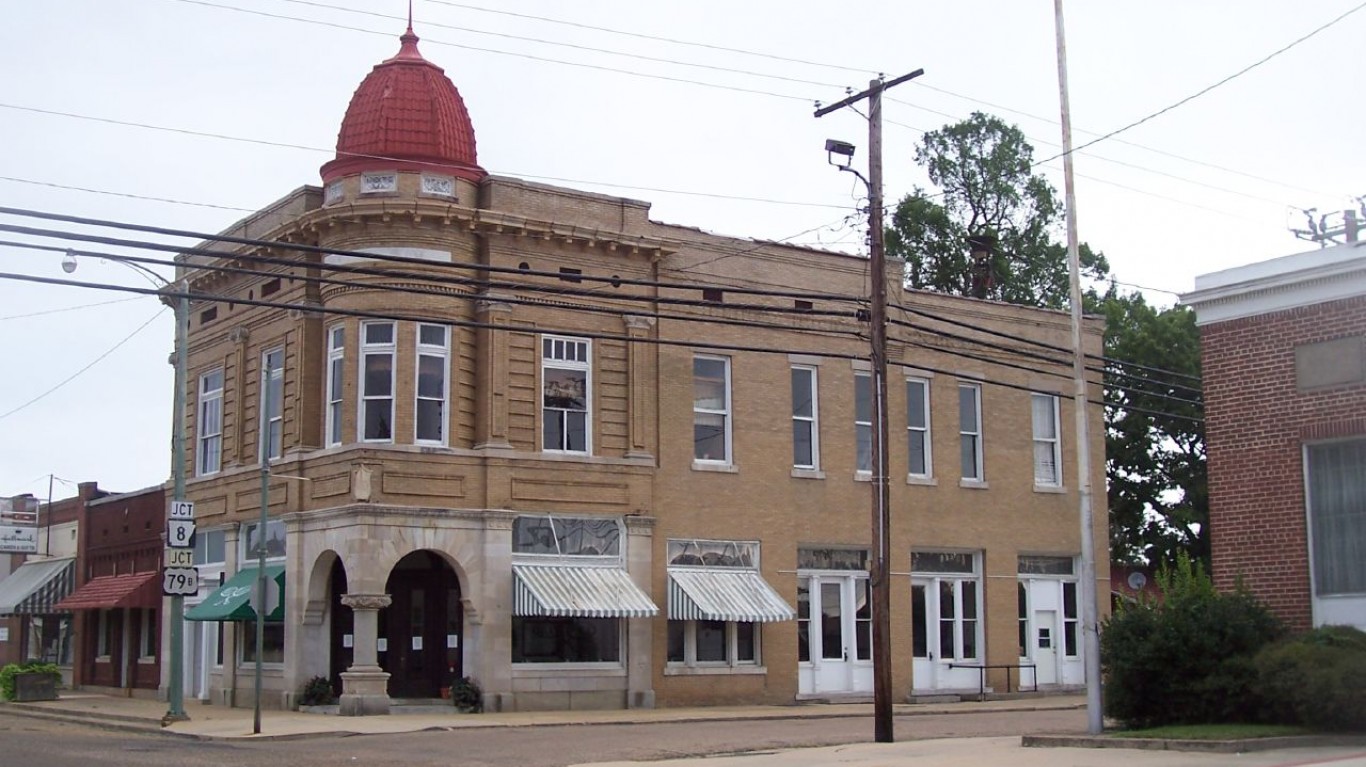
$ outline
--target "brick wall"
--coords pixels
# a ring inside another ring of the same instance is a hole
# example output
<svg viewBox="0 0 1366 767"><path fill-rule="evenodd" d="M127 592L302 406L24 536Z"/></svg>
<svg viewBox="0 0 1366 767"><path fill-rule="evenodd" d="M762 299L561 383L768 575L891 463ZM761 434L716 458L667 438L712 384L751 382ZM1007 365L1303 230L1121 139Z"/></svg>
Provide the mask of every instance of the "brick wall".
<svg viewBox="0 0 1366 767"><path fill-rule="evenodd" d="M1295 629L1308 628L1312 623L1302 445L1317 440L1366 434L1366 385L1359 384L1304 391L1297 388L1295 346L1366 333L1366 297L1358 297L1206 325L1202 330L1202 346L1211 525L1212 567L1217 587L1228 590L1241 581Z"/></svg>

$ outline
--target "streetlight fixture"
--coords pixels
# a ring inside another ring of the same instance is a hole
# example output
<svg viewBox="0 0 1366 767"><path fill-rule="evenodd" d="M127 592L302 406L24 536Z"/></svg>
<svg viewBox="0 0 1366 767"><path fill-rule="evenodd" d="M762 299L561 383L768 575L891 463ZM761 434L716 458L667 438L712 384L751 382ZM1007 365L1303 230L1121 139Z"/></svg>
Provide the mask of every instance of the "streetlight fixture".
<svg viewBox="0 0 1366 767"><path fill-rule="evenodd" d="M185 497L186 467L185 435L186 431L187 331L189 312L189 300L186 291L182 289L175 305L175 324L174 407L172 444L173 458L173 502L183 501ZM170 616L170 678L168 684L168 711L162 719L163 723L188 720L183 703L183 615L184 611L183 596L175 595L171 597ZM170 292L174 284L156 272L142 265L115 257L102 257L100 261L111 261L135 270L162 290ZM74 273L79 265L74 251L68 249L60 264L66 274Z"/></svg>

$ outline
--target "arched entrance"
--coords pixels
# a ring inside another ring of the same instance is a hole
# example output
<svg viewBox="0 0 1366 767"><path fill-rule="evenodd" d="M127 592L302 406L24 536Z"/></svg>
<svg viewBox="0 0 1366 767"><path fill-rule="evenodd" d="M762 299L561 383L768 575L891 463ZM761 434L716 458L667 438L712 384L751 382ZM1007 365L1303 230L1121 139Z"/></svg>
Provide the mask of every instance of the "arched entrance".
<svg viewBox="0 0 1366 767"><path fill-rule="evenodd" d="M390 606L381 611L379 616L380 666L389 673L388 694L394 698L434 698L451 676L463 676L461 656L463 616L458 578L446 561L434 552L423 550L408 554L391 570L385 590L392 598Z"/></svg>
<svg viewBox="0 0 1366 767"><path fill-rule="evenodd" d="M331 620L329 648L329 676L334 694L339 696L343 691L341 673L347 671L354 662L354 621L352 609L341 602L342 597L348 593L345 567L338 557L332 564L329 575L328 597Z"/></svg>

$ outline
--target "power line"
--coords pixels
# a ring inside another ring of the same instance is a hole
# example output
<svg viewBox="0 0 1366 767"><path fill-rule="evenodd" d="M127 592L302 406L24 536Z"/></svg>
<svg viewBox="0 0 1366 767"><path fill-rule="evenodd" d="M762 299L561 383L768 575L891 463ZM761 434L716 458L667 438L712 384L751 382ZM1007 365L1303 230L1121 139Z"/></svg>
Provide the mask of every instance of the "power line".
<svg viewBox="0 0 1366 767"><path fill-rule="evenodd" d="M1226 77L1170 105L1092 140L1072 148L1071 153L1075 153L1149 121L1181 106L1225 84L1262 65L1344 20L1349 16L1366 7L1366 3L1361 3L1279 49ZM1040 162L1048 162L1063 157L1066 153L1061 153Z"/></svg>
<svg viewBox="0 0 1366 767"><path fill-rule="evenodd" d="M402 159L388 156L342 151L332 149L189 129L157 125L0 102L0 108L141 129L273 147L331 154L341 157L351 157L392 162ZM522 178L582 184L611 188L779 205L841 209L847 206L833 204L786 200L619 184L609 182L519 173L510 170L508 174ZM427 162L430 167L451 169L464 168L451 163ZM23 179L13 179L22 183L47 183ZM209 205L234 210L246 209ZM182 204L196 204L177 200ZM176 0L184 3L191 0ZM101 191L100 193L121 194Z"/></svg>
<svg viewBox="0 0 1366 767"><path fill-rule="evenodd" d="M738 86L734 86L605 66L527 54L424 38L428 43L479 52L594 70L626 75L639 78L652 79L742 93L811 103L813 98ZM175 0L183 3L221 9L240 13L321 26L369 34L389 36L387 32L359 27L244 8L201 0Z"/></svg>
<svg viewBox="0 0 1366 767"><path fill-rule="evenodd" d="M65 307L21 314L0 317L0 321L22 319L80 310L121 303L143 300L141 296L123 298L75 306Z"/></svg>
<svg viewBox="0 0 1366 767"><path fill-rule="evenodd" d="M0 421L47 397L87 371L121 347L163 314L166 310L163 308L132 332L103 353L62 381L42 393L18 406L0 415Z"/></svg>
<svg viewBox="0 0 1366 767"><path fill-rule="evenodd" d="M61 184L9 176L0 176L0 180L64 190L75 191L142 200L241 212L254 213L253 209L208 203L188 201L179 199L142 195Z"/></svg>
<svg viewBox="0 0 1366 767"><path fill-rule="evenodd" d="M879 74L879 70L853 67L836 64L818 62L755 51L718 45L597 26L566 20L452 2L445 0L427 0L431 3L481 12L508 16L629 37L762 58L777 61L840 70L867 75Z"/></svg>
<svg viewBox="0 0 1366 767"><path fill-rule="evenodd" d="M602 54L639 60L775 80L805 85L836 89L843 88L843 84L823 82L730 67L685 61L553 40L538 38L453 25L428 20L424 20L421 26L439 28L468 33ZM308 0L278 0L283 2L368 16L389 20L404 21L406 17L375 12ZM191 3L195 0L184 0Z"/></svg>

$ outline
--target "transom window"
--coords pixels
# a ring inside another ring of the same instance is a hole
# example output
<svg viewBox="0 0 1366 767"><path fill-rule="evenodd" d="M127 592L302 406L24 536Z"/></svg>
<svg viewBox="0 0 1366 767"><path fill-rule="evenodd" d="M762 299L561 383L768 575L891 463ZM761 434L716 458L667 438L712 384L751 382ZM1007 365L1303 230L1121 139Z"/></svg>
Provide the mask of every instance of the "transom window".
<svg viewBox="0 0 1366 767"><path fill-rule="evenodd" d="M363 441L388 442L393 440L394 402L394 390L395 322L368 322L361 325L361 413L360 418Z"/></svg>
<svg viewBox="0 0 1366 767"><path fill-rule="evenodd" d="M668 560L670 565L757 569L759 565L758 559L759 549L759 542L698 540L692 539L671 539L668 543Z"/></svg>
<svg viewBox="0 0 1366 767"><path fill-rule="evenodd" d="M198 475L206 475L218 472L221 465L222 431L223 369L218 368L200 376L197 439L198 445L196 467Z"/></svg>
<svg viewBox="0 0 1366 767"><path fill-rule="evenodd" d="M445 445L448 392L449 344L449 329L444 325L418 324L417 367L415 390L415 441L419 443Z"/></svg>
<svg viewBox="0 0 1366 767"><path fill-rule="evenodd" d="M283 558L286 553L286 532L284 522L280 520L268 520L266 525L265 546L267 559ZM244 524L242 534L242 549L240 562L253 562L257 559L261 540L259 533L260 525L256 522Z"/></svg>
<svg viewBox="0 0 1366 767"><path fill-rule="evenodd" d="M621 523L615 518L544 516L518 516L514 522L513 531L513 554L530 554L568 556L601 556L619 557L621 553Z"/></svg>
<svg viewBox="0 0 1366 767"><path fill-rule="evenodd" d="M552 452L591 453L591 346L588 340L544 335L542 339L542 427L543 449Z"/></svg>

